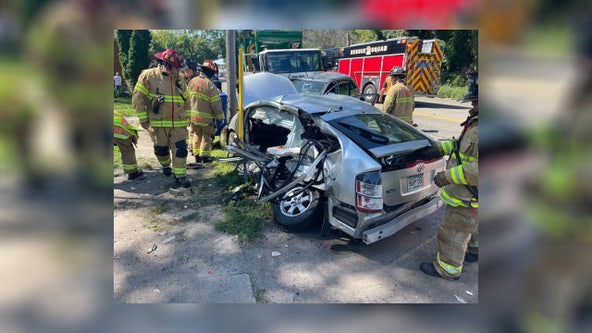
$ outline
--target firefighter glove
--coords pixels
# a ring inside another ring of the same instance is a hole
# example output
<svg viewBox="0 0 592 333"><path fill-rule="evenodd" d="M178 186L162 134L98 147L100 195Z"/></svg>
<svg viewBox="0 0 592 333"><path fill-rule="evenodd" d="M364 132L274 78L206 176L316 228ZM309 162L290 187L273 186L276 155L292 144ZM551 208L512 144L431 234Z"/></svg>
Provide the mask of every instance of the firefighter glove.
<svg viewBox="0 0 592 333"><path fill-rule="evenodd" d="M145 129L146 130L148 130L150 127L150 122L143 122L145 123L141 123L141 127Z"/></svg>
<svg viewBox="0 0 592 333"><path fill-rule="evenodd" d="M444 171L440 171L442 172L437 173L434 178L434 182L438 187L442 187L447 185L451 183L446 179L446 172Z"/></svg>

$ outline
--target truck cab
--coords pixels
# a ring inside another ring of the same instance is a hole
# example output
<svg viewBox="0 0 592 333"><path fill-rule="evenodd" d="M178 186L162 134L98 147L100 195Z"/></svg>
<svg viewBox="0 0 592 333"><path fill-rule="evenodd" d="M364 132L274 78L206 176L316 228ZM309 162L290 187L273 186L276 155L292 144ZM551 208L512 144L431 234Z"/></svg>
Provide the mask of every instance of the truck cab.
<svg viewBox="0 0 592 333"><path fill-rule="evenodd" d="M310 49L283 49L267 50L257 53L245 54L245 73L268 72L284 76L292 80L296 80L300 78L306 77L312 74L320 73L323 71L322 67L321 50L312 48Z"/></svg>

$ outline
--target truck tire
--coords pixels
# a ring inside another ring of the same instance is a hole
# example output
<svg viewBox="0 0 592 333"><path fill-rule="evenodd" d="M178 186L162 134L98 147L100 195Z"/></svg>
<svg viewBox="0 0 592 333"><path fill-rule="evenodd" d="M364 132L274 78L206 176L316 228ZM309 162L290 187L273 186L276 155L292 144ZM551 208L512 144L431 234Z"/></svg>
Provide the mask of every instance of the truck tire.
<svg viewBox="0 0 592 333"><path fill-rule="evenodd" d="M323 207L320 192L313 188L304 189L301 187L295 187L284 195L280 201L273 204L273 211L275 220L286 229L293 232L304 231L308 229L315 224L321 221L323 216ZM299 194L294 195L295 192Z"/></svg>
<svg viewBox="0 0 592 333"><path fill-rule="evenodd" d="M377 89L375 85L372 83L368 83L364 86L363 93L364 94L375 94L377 93ZM364 97L366 102L371 103L372 101L375 97L373 96L367 96L365 97Z"/></svg>

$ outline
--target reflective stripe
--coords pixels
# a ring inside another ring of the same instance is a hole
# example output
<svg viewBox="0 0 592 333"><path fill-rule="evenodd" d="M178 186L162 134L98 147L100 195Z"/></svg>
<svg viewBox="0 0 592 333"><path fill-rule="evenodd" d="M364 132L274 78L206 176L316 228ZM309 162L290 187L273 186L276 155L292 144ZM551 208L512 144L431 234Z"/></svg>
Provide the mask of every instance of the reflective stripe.
<svg viewBox="0 0 592 333"><path fill-rule="evenodd" d="M478 158L463 154L464 153L459 153L462 161L463 163L467 163L471 162L478 161Z"/></svg>
<svg viewBox="0 0 592 333"><path fill-rule="evenodd" d="M468 246L474 248L478 248L479 246L479 242L477 241L470 241L468 244Z"/></svg>
<svg viewBox="0 0 592 333"><path fill-rule="evenodd" d="M183 175L187 174L186 173L186 168L172 168L172 172L176 175L178 176Z"/></svg>
<svg viewBox="0 0 592 333"><path fill-rule="evenodd" d="M210 125L213 122L207 120L207 119L199 117L192 117L192 121L191 119L192 124L198 126L202 127L206 127Z"/></svg>
<svg viewBox="0 0 592 333"><path fill-rule="evenodd" d="M463 207L467 208L469 207L473 208L478 209L479 207L478 201L474 198L469 202L470 201L466 201L450 196L445 190L445 188L442 188L440 192L440 199L445 203L450 206L455 207Z"/></svg>
<svg viewBox="0 0 592 333"><path fill-rule="evenodd" d="M164 102L167 103L167 102L169 103L173 102L178 103L184 103L184 101L182 97L178 95L173 96L169 95L164 95L165 97Z"/></svg>
<svg viewBox="0 0 592 333"><path fill-rule="evenodd" d="M190 91L188 95L197 97L199 99L209 102L211 102L214 97L210 97L202 92L196 91ZM217 95L216 96L219 100L219 95Z"/></svg>
<svg viewBox="0 0 592 333"><path fill-rule="evenodd" d="M211 103L212 103L216 102L220 100L220 95L218 94L219 95L212 96L210 99Z"/></svg>
<svg viewBox="0 0 592 333"><path fill-rule="evenodd" d="M161 165L167 167L165 166L169 166L171 162L170 158L166 159L168 160L160 161L159 159L159 161Z"/></svg>
<svg viewBox="0 0 592 333"><path fill-rule="evenodd" d="M451 153L453 149L453 141L441 141L441 147L445 155L447 155Z"/></svg>
<svg viewBox="0 0 592 333"><path fill-rule="evenodd" d="M459 184L467 185L468 184L464 176L463 167L461 164L460 166L454 167L450 169L451 178L454 183Z"/></svg>
<svg viewBox="0 0 592 333"><path fill-rule="evenodd" d="M191 114L192 110L188 110L190 109L186 110L185 109L186 115L186 117L189 118L191 117Z"/></svg>
<svg viewBox="0 0 592 333"><path fill-rule="evenodd" d="M115 133L114 132L114 137L117 138L124 140L128 139L129 137L123 134Z"/></svg>
<svg viewBox="0 0 592 333"><path fill-rule="evenodd" d="M462 202L463 201L453 197L452 197L447 193L446 192L444 188L442 188L440 192L440 197L443 202L450 206L455 207L461 206L462 207L467 207L467 205Z"/></svg>
<svg viewBox="0 0 592 333"><path fill-rule="evenodd" d="M412 119L412 117L410 116L399 116L398 118L405 121L410 122Z"/></svg>
<svg viewBox="0 0 592 333"><path fill-rule="evenodd" d="M137 164L123 164L123 166L124 170L129 171L136 170L137 168Z"/></svg>
<svg viewBox="0 0 592 333"><path fill-rule="evenodd" d="M147 112L137 112L139 120L148 120L148 116Z"/></svg>
<svg viewBox="0 0 592 333"><path fill-rule="evenodd" d="M211 120L214 119L214 116L210 113L205 112L201 112L197 110L191 110L191 116L194 117L203 118Z"/></svg>
<svg viewBox="0 0 592 333"><path fill-rule="evenodd" d="M149 96L153 94L149 94L149 92L147 88L139 82L138 81L134 89L138 91L147 97L151 98Z"/></svg>
<svg viewBox="0 0 592 333"><path fill-rule="evenodd" d="M151 121L150 123L152 127L167 127L165 128L172 127L186 127L188 124L188 120L184 120L167 121Z"/></svg>
<svg viewBox="0 0 592 333"><path fill-rule="evenodd" d="M397 98L397 99L395 103L397 104L402 103L409 103L413 101L414 100L410 97L401 97Z"/></svg>
<svg viewBox="0 0 592 333"><path fill-rule="evenodd" d="M203 157L207 157L210 156L211 152L212 151L206 150L208 151L204 150L200 150L202 151L198 154Z"/></svg>
<svg viewBox="0 0 592 333"><path fill-rule="evenodd" d="M440 253L438 250L437 255L437 261L440 267L446 271L448 273L452 275L457 275L461 273L462 271L462 264L459 266L453 266L444 262L440 259Z"/></svg>

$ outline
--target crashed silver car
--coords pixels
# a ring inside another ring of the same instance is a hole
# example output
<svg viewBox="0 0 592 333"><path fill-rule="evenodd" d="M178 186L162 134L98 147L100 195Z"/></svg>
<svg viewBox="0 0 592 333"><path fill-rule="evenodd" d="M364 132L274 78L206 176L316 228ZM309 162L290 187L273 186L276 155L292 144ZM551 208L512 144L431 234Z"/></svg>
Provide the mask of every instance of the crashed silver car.
<svg viewBox="0 0 592 333"><path fill-rule="evenodd" d="M244 138L226 147L229 152L248 161L248 169L257 179L258 202L273 202L274 219L290 231L304 230L321 221L367 244L386 238L413 222L432 213L443 205L438 196L438 188L433 182L434 175L445 168L444 160L435 148L436 140L393 116L383 113L371 105L349 96L337 95L312 96L296 94L285 82L285 78L266 73L266 78L244 79L245 96L260 96L266 91L277 96L252 101L244 108L243 117ZM230 129L236 131L237 117L230 122ZM285 86L287 94L277 95L280 86ZM248 92L254 89L259 93Z"/></svg>

